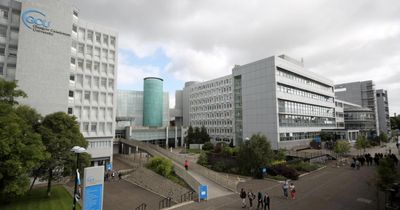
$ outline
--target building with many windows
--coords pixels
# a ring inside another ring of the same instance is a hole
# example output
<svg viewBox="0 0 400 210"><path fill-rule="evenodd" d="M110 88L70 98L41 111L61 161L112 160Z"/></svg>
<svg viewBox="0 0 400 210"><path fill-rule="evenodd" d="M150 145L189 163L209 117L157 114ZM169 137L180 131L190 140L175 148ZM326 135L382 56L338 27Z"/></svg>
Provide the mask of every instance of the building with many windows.
<svg viewBox="0 0 400 210"><path fill-rule="evenodd" d="M43 115L60 111L76 116L82 133L89 143L88 150L92 157L92 164L97 165L112 161L112 148L115 125L115 120L117 61L117 44L118 34L114 31L99 25L84 21L79 18L79 11L67 1L61 0L43 0L19 2L12 0L2 0L0 6L0 77L10 80L17 80L19 87L27 93L28 98L20 100L22 104L27 104L35 108Z"/></svg>
<svg viewBox="0 0 400 210"><path fill-rule="evenodd" d="M390 122L389 110L388 99L388 94L386 90L380 89L378 90L376 90L377 106L378 119L380 128L380 131L385 133L387 134L389 133L391 129Z"/></svg>
<svg viewBox="0 0 400 210"><path fill-rule="evenodd" d="M186 83L182 93L182 100L175 103L182 103L182 119L184 127L191 125L196 127L205 126L212 139L217 142L224 141L236 145L244 141L253 134L258 133L265 134L274 149L281 148L292 148L305 146L320 133L321 129L331 129L336 128L334 94L332 81L309 71L304 70L303 63L284 55L267 58L244 65L237 65L232 69L232 74L205 82L192 82Z"/></svg>

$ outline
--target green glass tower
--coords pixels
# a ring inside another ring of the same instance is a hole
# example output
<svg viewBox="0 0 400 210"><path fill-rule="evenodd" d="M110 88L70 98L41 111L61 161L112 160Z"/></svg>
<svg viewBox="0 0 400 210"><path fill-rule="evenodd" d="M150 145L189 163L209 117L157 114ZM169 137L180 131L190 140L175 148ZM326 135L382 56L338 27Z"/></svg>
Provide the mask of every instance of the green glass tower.
<svg viewBox="0 0 400 210"><path fill-rule="evenodd" d="M161 127L163 119L163 79L154 77L144 77L143 110L143 126L148 127Z"/></svg>

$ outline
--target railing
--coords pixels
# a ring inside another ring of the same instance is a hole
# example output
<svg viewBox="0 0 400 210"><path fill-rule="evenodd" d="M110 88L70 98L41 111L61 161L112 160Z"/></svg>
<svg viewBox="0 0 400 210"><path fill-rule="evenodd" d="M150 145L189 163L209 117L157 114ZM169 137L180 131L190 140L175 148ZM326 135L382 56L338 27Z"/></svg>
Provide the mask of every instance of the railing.
<svg viewBox="0 0 400 210"><path fill-rule="evenodd" d="M184 203L183 202L195 200L197 193L193 191L190 191L181 195L180 203Z"/></svg>
<svg viewBox="0 0 400 210"><path fill-rule="evenodd" d="M135 208L135 210L146 210L147 208L147 204L146 203L142 203L142 204Z"/></svg>
<svg viewBox="0 0 400 210"><path fill-rule="evenodd" d="M172 199L170 197L166 197L168 198L165 198L160 201L159 202L159 209L161 209L171 207L172 203Z"/></svg>

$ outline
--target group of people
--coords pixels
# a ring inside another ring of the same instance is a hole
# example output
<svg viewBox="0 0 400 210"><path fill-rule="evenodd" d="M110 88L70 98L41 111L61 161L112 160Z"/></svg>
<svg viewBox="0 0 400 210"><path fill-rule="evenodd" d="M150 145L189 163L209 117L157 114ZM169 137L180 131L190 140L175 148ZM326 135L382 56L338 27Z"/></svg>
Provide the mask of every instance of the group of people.
<svg viewBox="0 0 400 210"><path fill-rule="evenodd" d="M122 174L116 171L112 171L111 170L107 171L104 175L104 180L107 181L115 181L116 177L118 177L118 181L120 181L122 178Z"/></svg>
<svg viewBox="0 0 400 210"><path fill-rule="evenodd" d="M257 209L271 210L270 209L270 195L266 192L259 192L258 191L257 196L250 190L246 193L246 191L242 188L240 192L240 197L242 201L242 208L246 208L247 206L247 200L248 198L249 208L253 208L253 202L256 198L257 200ZM282 186L283 194L286 199L289 199L289 192L292 199L296 199L296 189L294 183L290 183L290 185L288 180L285 180Z"/></svg>
<svg viewBox="0 0 400 210"><path fill-rule="evenodd" d="M379 165L379 161L384 158L388 158L392 159L394 164L397 165L399 161L396 155L391 153L387 154L377 153L374 154L374 157L371 156L371 154L367 153L363 155L356 156L352 158L353 160L350 167L358 169L365 164L368 166L372 166L373 162L377 167Z"/></svg>
<svg viewBox="0 0 400 210"><path fill-rule="evenodd" d="M249 208L253 208L253 202L256 198L257 200L257 209L271 210L270 209L270 197L268 193L266 191L265 193L259 192L258 191L257 196L251 191L253 190L249 190L248 193L242 188L240 193L240 197L242 200L242 208L246 208L247 204L246 203L246 197L249 201Z"/></svg>

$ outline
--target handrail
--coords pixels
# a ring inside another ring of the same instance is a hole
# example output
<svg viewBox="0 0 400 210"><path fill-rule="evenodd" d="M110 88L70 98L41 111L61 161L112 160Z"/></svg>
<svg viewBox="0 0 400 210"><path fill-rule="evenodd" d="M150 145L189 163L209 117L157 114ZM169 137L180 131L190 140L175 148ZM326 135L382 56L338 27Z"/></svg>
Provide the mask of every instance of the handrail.
<svg viewBox="0 0 400 210"><path fill-rule="evenodd" d="M171 200L173 200L169 197L167 197L165 198L160 201L159 202L159 209L161 209L171 207L171 202L172 204Z"/></svg>
<svg viewBox="0 0 400 210"><path fill-rule="evenodd" d="M181 195L181 200L180 202L182 203L188 201L195 200L195 195L197 194L193 191L189 191Z"/></svg>
<svg viewBox="0 0 400 210"><path fill-rule="evenodd" d="M142 203L142 204L135 208L135 210L146 210L147 208L147 204L146 203Z"/></svg>

